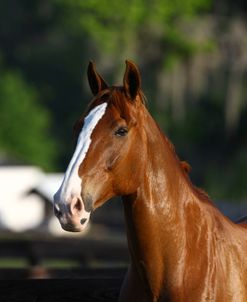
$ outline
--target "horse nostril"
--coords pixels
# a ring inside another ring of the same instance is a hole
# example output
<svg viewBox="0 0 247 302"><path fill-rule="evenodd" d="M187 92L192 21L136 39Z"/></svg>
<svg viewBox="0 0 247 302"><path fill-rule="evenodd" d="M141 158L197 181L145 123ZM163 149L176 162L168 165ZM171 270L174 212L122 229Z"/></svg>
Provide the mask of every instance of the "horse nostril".
<svg viewBox="0 0 247 302"><path fill-rule="evenodd" d="M54 207L54 215L58 218L60 218L62 216L62 212L55 206Z"/></svg>
<svg viewBox="0 0 247 302"><path fill-rule="evenodd" d="M88 219L84 218L83 219L82 218L80 222L82 226L87 220Z"/></svg>
<svg viewBox="0 0 247 302"><path fill-rule="evenodd" d="M70 207L71 211L71 212L73 215L81 213L83 209L83 205L81 200L79 198L75 198L72 202Z"/></svg>
<svg viewBox="0 0 247 302"><path fill-rule="evenodd" d="M79 213L82 209L82 204L80 200L81 199L77 199L76 203L75 203L74 207Z"/></svg>

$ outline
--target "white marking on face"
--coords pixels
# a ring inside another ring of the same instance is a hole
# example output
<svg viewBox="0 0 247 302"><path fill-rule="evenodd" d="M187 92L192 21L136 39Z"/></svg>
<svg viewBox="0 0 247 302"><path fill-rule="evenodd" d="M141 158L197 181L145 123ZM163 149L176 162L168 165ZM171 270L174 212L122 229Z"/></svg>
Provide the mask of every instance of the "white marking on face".
<svg viewBox="0 0 247 302"><path fill-rule="evenodd" d="M76 148L71 160L65 173L61 186L55 195L55 199L64 204L75 196L81 197L81 180L78 174L79 168L85 158L91 143L91 137L94 130L98 123L105 113L107 105L107 103L102 103L91 110L84 120L84 124L82 129L79 135Z"/></svg>

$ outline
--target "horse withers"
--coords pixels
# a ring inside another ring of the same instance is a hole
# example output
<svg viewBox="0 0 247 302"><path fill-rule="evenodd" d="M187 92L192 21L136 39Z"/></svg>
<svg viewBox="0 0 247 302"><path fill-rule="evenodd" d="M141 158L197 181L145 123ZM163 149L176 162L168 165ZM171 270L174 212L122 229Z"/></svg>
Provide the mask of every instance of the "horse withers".
<svg viewBox="0 0 247 302"><path fill-rule="evenodd" d="M70 231L82 231L89 221L91 212L115 196L122 196L126 222L128 243L131 260L130 266L122 286L119 301L137 302L156 301L171 301L196 302L203 301L232 302L247 302L247 231L245 223L235 224L222 214L212 203L205 192L194 187L188 176L189 165L179 160L172 145L160 129L147 110L144 96L141 90L141 78L137 67L132 61L126 61L126 68L123 80L123 86L109 86L96 70L94 64L90 62L88 68L88 79L91 90L94 96L85 113L77 122L78 142L60 188L54 196L54 211L64 229Z"/></svg>

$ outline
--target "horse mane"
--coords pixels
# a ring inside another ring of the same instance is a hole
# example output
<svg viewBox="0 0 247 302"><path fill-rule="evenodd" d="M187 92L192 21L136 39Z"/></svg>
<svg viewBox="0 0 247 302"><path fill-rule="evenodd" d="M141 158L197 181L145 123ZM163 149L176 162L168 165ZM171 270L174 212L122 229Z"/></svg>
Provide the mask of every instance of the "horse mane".
<svg viewBox="0 0 247 302"><path fill-rule="evenodd" d="M190 173L190 172L192 169L190 165L188 165L190 164L185 161L180 161L181 166L182 168L187 174Z"/></svg>
<svg viewBox="0 0 247 302"><path fill-rule="evenodd" d="M202 189L195 186L191 181L190 176L189 178L189 173L192 169L190 165L185 161L180 161L180 160L176 152L174 144L164 135L160 128L158 124L156 123L157 126L163 138L167 144L167 145L177 160L182 171L182 172L185 176L188 182L188 184L192 189L199 199L200 200L203 202L204 202L208 203L214 207L216 207L212 200L210 198L208 194Z"/></svg>

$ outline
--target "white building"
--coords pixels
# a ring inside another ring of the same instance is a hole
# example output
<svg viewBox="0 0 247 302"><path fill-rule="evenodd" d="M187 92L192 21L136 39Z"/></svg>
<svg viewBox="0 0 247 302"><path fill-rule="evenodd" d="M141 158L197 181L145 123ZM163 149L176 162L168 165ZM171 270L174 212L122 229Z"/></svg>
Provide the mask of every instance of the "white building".
<svg viewBox="0 0 247 302"><path fill-rule="evenodd" d="M49 232L55 235L69 235L70 233L63 231L57 219L53 214L53 207L52 203L53 199L53 195L57 190L62 182L63 174L45 174L40 168L33 166L2 166L0 169L0 228L15 232L24 232L24 231L37 229Z"/></svg>

